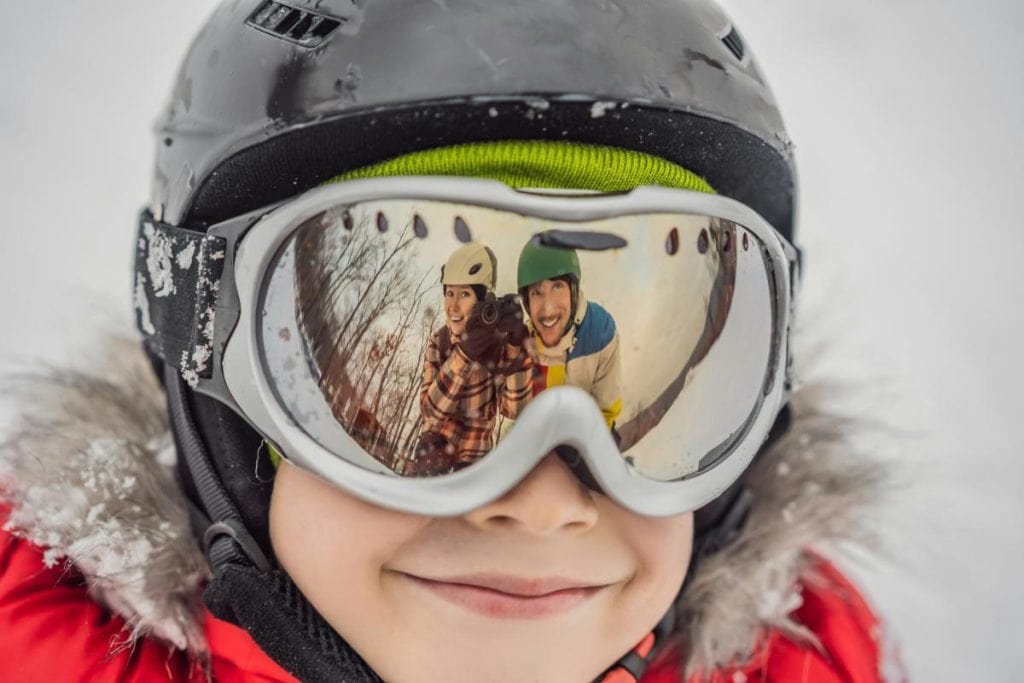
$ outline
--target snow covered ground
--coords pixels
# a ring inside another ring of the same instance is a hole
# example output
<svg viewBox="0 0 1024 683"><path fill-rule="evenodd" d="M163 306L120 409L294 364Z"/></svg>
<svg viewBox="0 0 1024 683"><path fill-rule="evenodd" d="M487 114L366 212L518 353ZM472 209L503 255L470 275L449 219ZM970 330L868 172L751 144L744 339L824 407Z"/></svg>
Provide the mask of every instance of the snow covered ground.
<svg viewBox="0 0 1024 683"><path fill-rule="evenodd" d="M907 441L894 455L911 484L898 493L886 531L890 559L851 567L902 643L905 661L915 681L1006 681L1017 674L1024 593L1024 451L1019 420L1024 371L1018 338L1024 329L1024 232L1015 202L1024 183L1024 88L1024 53L1019 48L1024 6L1010 1L876 0L854 3L831 0L730 0L726 5L770 78L797 146L802 192L800 240L807 253L805 328L833 343L826 369L879 387L860 406L904 429ZM147 195L152 148L148 132L187 41L210 7L199 0L158 3L99 0L91 3L4 3L9 29L0 45L0 192L5 221L0 236L0 305L6 329L0 337L0 364L9 368L30 359L67 359L69 344L88 336L97 324L127 324L133 215Z"/></svg>

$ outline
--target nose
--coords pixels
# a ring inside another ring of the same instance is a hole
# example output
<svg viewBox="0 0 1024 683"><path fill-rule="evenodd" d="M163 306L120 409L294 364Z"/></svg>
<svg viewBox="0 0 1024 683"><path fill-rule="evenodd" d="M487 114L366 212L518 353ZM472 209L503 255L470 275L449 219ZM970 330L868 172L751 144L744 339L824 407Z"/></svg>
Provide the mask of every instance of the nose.
<svg viewBox="0 0 1024 683"><path fill-rule="evenodd" d="M467 513L464 517L472 524L484 530L515 529L539 536L546 536L565 531L579 533L591 529L598 522L598 511L591 491L583 485L556 454L552 453L546 457L514 488L497 500Z"/></svg>

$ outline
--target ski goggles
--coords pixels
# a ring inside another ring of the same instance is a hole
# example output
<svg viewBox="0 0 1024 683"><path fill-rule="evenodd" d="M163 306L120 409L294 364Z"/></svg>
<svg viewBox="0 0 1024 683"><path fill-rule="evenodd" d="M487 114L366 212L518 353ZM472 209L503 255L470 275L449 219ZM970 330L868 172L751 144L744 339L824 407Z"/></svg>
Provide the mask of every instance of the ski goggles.
<svg viewBox="0 0 1024 683"><path fill-rule="evenodd" d="M554 449L571 447L604 494L637 513L658 516L693 511L716 497L742 474L766 438L790 388L789 340L798 270L796 250L754 211L731 198L649 186L620 194L520 191L486 180L438 177L397 177L332 184L198 232L163 224L144 212L139 225L135 288L136 323L154 354L177 366L188 385L235 408L285 459L377 505L437 517L464 513L502 496Z"/></svg>

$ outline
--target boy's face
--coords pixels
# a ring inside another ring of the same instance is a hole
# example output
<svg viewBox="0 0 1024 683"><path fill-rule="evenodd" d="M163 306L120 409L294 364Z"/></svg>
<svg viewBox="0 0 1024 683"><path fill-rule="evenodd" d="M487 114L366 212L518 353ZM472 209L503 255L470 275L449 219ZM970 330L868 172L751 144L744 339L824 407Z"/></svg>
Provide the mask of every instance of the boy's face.
<svg viewBox="0 0 1024 683"><path fill-rule="evenodd" d="M282 565L311 603L386 681L409 681L589 681L639 642L665 614L681 586L692 548L692 513L664 518L641 517L584 487L558 457L551 454L506 496L457 518L429 518L389 510L365 502L289 464L282 463L275 482L270 513L272 545Z"/></svg>
<svg viewBox="0 0 1024 683"><path fill-rule="evenodd" d="M444 308L448 327L452 335L457 338L465 332L466 323L478 299L472 287L460 285L445 285L444 290Z"/></svg>
<svg viewBox="0 0 1024 683"><path fill-rule="evenodd" d="M530 317L544 345L549 348L557 345L572 315L571 286L563 280L545 280L529 285L527 292Z"/></svg>

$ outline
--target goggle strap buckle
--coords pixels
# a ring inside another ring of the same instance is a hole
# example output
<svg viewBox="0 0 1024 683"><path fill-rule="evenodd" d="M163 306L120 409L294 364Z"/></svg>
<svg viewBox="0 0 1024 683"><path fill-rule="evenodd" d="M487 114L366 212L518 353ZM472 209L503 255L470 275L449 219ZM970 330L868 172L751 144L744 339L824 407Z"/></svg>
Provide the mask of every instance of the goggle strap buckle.
<svg viewBox="0 0 1024 683"><path fill-rule="evenodd" d="M210 560L216 570L222 562L214 560L216 554L214 546L220 539L226 537L232 540L243 553L259 571L266 572L270 570L270 563L256 541L239 520L233 519L227 519L211 523L203 533L202 542L204 553Z"/></svg>

